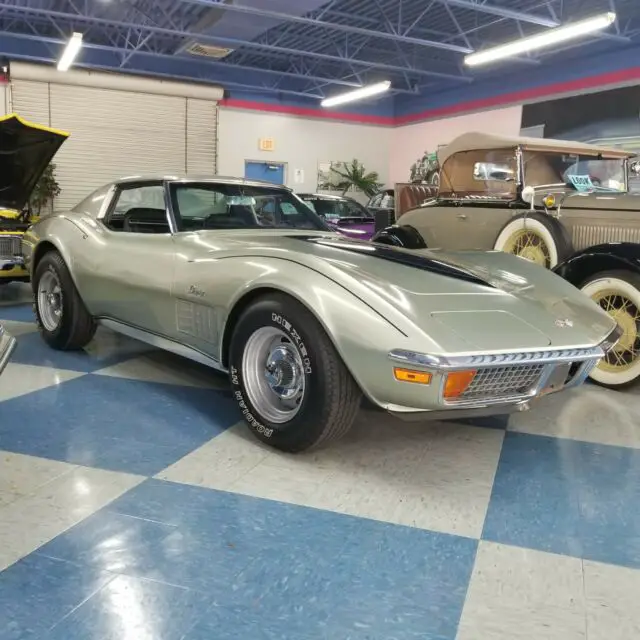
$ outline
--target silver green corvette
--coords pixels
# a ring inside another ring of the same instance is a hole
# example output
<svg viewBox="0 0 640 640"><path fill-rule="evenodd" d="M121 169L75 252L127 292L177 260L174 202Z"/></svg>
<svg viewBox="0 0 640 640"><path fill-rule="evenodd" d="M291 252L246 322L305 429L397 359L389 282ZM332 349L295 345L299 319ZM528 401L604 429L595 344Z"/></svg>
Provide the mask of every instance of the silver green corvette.
<svg viewBox="0 0 640 640"><path fill-rule="evenodd" d="M70 211L48 217L31 226L24 239L24 257L31 274L37 320L43 338L53 349L70 350L86 347L99 324L228 373L239 409L256 437L284 451L302 451L344 434L353 422L364 396L373 404L404 419L439 419L506 413L526 409L540 396L579 385L621 334L613 319L582 293L549 271L502 252L448 253L406 250L347 239L334 232L286 187L233 179L131 178L102 187Z"/></svg>

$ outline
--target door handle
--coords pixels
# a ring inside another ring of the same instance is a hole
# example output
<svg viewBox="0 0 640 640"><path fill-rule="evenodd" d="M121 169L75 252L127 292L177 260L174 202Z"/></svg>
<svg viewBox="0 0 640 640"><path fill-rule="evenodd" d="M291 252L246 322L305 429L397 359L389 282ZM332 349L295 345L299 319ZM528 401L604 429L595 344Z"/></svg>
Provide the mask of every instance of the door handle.
<svg viewBox="0 0 640 640"><path fill-rule="evenodd" d="M467 215L462 213L458 213L460 214L457 214L457 218L462 220L466 220L467 219Z"/></svg>

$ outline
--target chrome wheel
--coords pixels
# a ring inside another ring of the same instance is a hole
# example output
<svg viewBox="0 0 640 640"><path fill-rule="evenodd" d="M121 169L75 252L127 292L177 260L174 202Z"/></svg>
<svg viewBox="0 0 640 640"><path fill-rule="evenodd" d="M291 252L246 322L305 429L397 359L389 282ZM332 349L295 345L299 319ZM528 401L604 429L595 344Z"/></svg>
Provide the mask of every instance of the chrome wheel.
<svg viewBox="0 0 640 640"><path fill-rule="evenodd" d="M52 270L48 270L43 274L38 283L37 303L39 315L43 326L47 331L52 332L56 331L62 321L63 305L63 296L60 282L56 273Z"/></svg>
<svg viewBox="0 0 640 640"><path fill-rule="evenodd" d="M262 418L274 424L283 424L293 419L299 411L305 392L305 371L302 356L297 347L283 331L274 327L262 327L254 332L246 343L242 359L242 375L248 400Z"/></svg>
<svg viewBox="0 0 640 640"><path fill-rule="evenodd" d="M522 229L513 233L508 239L503 249L506 253L510 253L521 257L541 266L549 268L551 262L549 249L543 237L535 231L530 229Z"/></svg>
<svg viewBox="0 0 640 640"><path fill-rule="evenodd" d="M623 372L636 366L640 357L640 309L621 291L613 289L604 289L591 296L593 300L616 321L623 331L621 338L614 348L601 360L599 366L602 370L614 373Z"/></svg>

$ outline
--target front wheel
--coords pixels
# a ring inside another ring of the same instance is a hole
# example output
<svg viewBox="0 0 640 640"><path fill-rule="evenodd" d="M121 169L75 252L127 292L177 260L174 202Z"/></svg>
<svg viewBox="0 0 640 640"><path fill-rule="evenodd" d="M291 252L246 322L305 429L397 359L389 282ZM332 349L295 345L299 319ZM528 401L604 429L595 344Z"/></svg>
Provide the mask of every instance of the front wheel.
<svg viewBox="0 0 640 640"><path fill-rule="evenodd" d="M590 375L593 381L603 386L620 389L637 381L640 376L640 277L633 273L625 271L614 271L594 275L581 285L581 290L592 299L617 322L624 333L617 344L600 362Z"/></svg>
<svg viewBox="0 0 640 640"><path fill-rule="evenodd" d="M243 312L233 332L229 353L230 377L234 397L250 429L258 439L278 449L289 452L301 452L341 437L350 429L361 403L361 392L323 329L312 314L297 301L285 295L276 294L259 299Z"/></svg>
<svg viewBox="0 0 640 640"><path fill-rule="evenodd" d="M571 254L571 244L563 228L559 222L542 214L532 213L524 216L519 216L509 221L501 230L494 245L494 250L498 250L521 257L551 270Z"/></svg>
<svg viewBox="0 0 640 640"><path fill-rule="evenodd" d="M44 255L36 267L32 285L34 293L34 310L39 331L46 343L54 349L67 351L83 349L93 338L96 330L95 322L87 310L77 290L62 256L56 251L50 251Z"/></svg>

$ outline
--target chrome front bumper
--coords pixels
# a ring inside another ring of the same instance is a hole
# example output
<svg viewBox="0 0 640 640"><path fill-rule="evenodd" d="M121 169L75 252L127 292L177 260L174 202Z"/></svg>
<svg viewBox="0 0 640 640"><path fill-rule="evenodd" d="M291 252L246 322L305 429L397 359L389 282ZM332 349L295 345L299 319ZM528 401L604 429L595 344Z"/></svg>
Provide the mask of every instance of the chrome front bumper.
<svg viewBox="0 0 640 640"><path fill-rule="evenodd" d="M415 394L414 403L406 402L399 404L380 404L381 408L404 420L439 420L512 413L526 410L540 397L582 385L603 356L613 347L620 337L621 331L618 326L600 345L585 348L551 349L546 351L443 357L395 349L387 355L395 364L420 372L432 373L432 382L428 383L434 393L431 398L435 405L427 408ZM473 372L473 380L460 395L450 398L444 396L444 387L448 374L461 370ZM421 385L411 385L418 389Z"/></svg>
<svg viewBox="0 0 640 640"><path fill-rule="evenodd" d="M4 370L16 346L16 340L4 330L1 324L0 327L0 374Z"/></svg>

